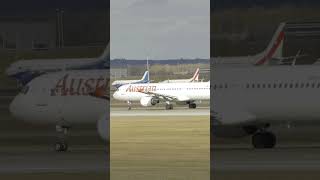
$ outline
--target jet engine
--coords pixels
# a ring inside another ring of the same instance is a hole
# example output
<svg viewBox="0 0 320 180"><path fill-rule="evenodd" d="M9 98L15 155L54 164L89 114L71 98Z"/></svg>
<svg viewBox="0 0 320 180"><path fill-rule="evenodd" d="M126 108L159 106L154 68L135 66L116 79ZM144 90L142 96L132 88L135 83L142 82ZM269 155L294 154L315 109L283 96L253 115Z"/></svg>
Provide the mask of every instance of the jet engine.
<svg viewBox="0 0 320 180"><path fill-rule="evenodd" d="M257 131L259 125L254 122L255 120L255 116L254 116L249 113L248 113L241 111L231 111L228 113L223 113L211 112L211 126L213 135L219 137L241 137L253 134Z"/></svg>
<svg viewBox="0 0 320 180"><path fill-rule="evenodd" d="M143 106L147 107L157 105L155 104L159 103L159 99L153 97L147 96L149 97L145 97L141 98L140 102L142 106Z"/></svg>
<svg viewBox="0 0 320 180"><path fill-rule="evenodd" d="M97 127L98 133L100 136L104 141L108 141L110 136L110 135L109 132L110 134L109 128L110 130L109 121L110 123L109 119L109 115L107 114L103 115L97 122Z"/></svg>
<svg viewBox="0 0 320 180"><path fill-rule="evenodd" d="M240 126L224 125L213 125L211 131L213 136L219 137L230 138L242 137L246 136L251 135L253 131L251 132L245 127Z"/></svg>

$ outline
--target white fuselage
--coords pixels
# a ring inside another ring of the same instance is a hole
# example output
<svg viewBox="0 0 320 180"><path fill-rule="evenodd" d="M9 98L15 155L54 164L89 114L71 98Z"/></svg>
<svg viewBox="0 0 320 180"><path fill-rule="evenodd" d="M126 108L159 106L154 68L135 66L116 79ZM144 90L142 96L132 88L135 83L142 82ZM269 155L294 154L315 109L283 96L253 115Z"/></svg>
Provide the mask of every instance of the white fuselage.
<svg viewBox="0 0 320 180"><path fill-rule="evenodd" d="M192 78L188 79L178 79L168 80L162 81L159 83L190 83L194 81L194 79Z"/></svg>
<svg viewBox="0 0 320 180"><path fill-rule="evenodd" d="M211 106L212 112L218 113L218 124L235 124L266 123L264 122L273 123L288 122L292 121L304 123L310 121L320 121L320 98L319 94L320 90L320 68L315 66L275 66L271 67L232 68L213 68L211 76L212 96L212 102Z"/></svg>
<svg viewBox="0 0 320 180"><path fill-rule="evenodd" d="M113 94L113 97L118 100L127 101L140 101L141 98L151 96L140 91L143 91L155 93L170 97L177 97L177 101L185 101L206 100L210 100L210 86L209 82L201 82L199 83L158 83L136 84L130 84L122 86Z"/></svg>
<svg viewBox="0 0 320 180"><path fill-rule="evenodd" d="M105 100L90 96L89 93L91 93L98 88L107 88L109 83L108 70L80 70L78 71L69 71L46 74L38 77L34 79L24 87L22 91L16 96L10 105L10 110L14 117L27 122L43 124L55 124L64 123L68 124L87 123L94 123L101 117L109 112L108 104Z"/></svg>

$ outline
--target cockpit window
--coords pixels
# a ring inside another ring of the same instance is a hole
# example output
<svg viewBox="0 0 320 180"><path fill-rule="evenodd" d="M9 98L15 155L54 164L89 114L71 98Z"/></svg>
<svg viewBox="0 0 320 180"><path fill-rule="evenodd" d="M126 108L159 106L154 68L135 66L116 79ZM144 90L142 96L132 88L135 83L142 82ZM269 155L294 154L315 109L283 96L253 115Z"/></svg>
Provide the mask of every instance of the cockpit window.
<svg viewBox="0 0 320 180"><path fill-rule="evenodd" d="M29 90L29 86L25 86L21 89L20 93L25 94L27 94Z"/></svg>

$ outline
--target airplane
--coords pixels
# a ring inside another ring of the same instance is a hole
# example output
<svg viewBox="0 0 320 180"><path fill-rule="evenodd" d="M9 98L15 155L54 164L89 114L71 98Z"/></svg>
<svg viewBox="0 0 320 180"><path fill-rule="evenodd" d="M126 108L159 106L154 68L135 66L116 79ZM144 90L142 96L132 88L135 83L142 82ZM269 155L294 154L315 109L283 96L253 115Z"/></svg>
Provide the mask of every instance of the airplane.
<svg viewBox="0 0 320 180"><path fill-rule="evenodd" d="M30 123L56 125L57 140L55 144L55 150L60 152L67 151L68 147L67 136L70 128L79 124L93 123L97 123L98 134L105 140L109 140L108 129L110 127L103 127L109 124L109 99L105 95L104 99L100 98L92 97L92 94L99 94L103 90L105 94L109 89L109 75L108 77L109 69L104 70L77 70L63 71L45 74L35 78L22 88L19 94L14 98L9 107L9 109L14 118Z"/></svg>
<svg viewBox="0 0 320 180"><path fill-rule="evenodd" d="M255 55L244 56L232 57L212 57L212 62L215 64L240 64L247 65L251 64L259 66L260 65L266 65L272 61L276 60L280 60L283 58L282 55L282 51L285 34L284 33L284 29L287 23L283 22L281 23L280 23L271 40L265 50Z"/></svg>
<svg viewBox="0 0 320 180"><path fill-rule="evenodd" d="M130 84L121 86L113 95L116 100L127 101L128 105L129 105L128 109L131 110L131 101L139 101L141 105L146 107L153 106L161 102L166 102L166 110L173 109L173 102L183 105L189 105L189 108L196 108L196 101L206 100L210 100L210 82L195 82L193 83L158 83L136 84Z"/></svg>
<svg viewBox="0 0 320 180"><path fill-rule="evenodd" d="M117 80L112 83L112 87L113 86L116 88L118 88L123 85L128 84L133 84L144 83L148 83L150 82L149 75L149 71L145 71L144 75L143 76L140 80Z"/></svg>
<svg viewBox="0 0 320 180"><path fill-rule="evenodd" d="M188 79L179 79L167 80L159 82L160 83L183 83L194 82L198 82L199 80L199 68L197 68L192 78Z"/></svg>
<svg viewBox="0 0 320 180"><path fill-rule="evenodd" d="M269 128L282 125L309 125L316 126L320 121L320 103L319 99L320 77L320 67L309 65L301 65L299 66L277 66L253 67L231 68L216 68L212 70L211 79L211 118L212 132L216 137L233 138L248 136L252 136L252 144L254 148L273 148L276 144L276 136Z"/></svg>
<svg viewBox="0 0 320 180"><path fill-rule="evenodd" d="M78 58L56 59L40 59L24 60L20 60L11 64L5 71L6 75L13 78L17 80L19 86L23 86L34 78L43 74L51 72L55 72L65 70L70 70L93 69L105 69L107 65L106 61L109 60L109 43L101 55L102 56L95 58Z"/></svg>

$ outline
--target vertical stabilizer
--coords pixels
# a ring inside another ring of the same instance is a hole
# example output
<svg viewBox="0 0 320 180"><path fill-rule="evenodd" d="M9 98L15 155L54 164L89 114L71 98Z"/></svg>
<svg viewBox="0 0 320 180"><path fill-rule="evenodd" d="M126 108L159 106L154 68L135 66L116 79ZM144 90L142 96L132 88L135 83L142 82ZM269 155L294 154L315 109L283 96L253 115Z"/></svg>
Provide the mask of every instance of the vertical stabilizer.
<svg viewBox="0 0 320 180"><path fill-rule="evenodd" d="M259 54L259 58L257 60L254 64L257 65L264 65L268 63L272 58L278 58L278 59L282 58L282 53L284 37L284 28L286 24L287 23L280 23L280 24L277 29L269 44L265 50L263 52Z"/></svg>

